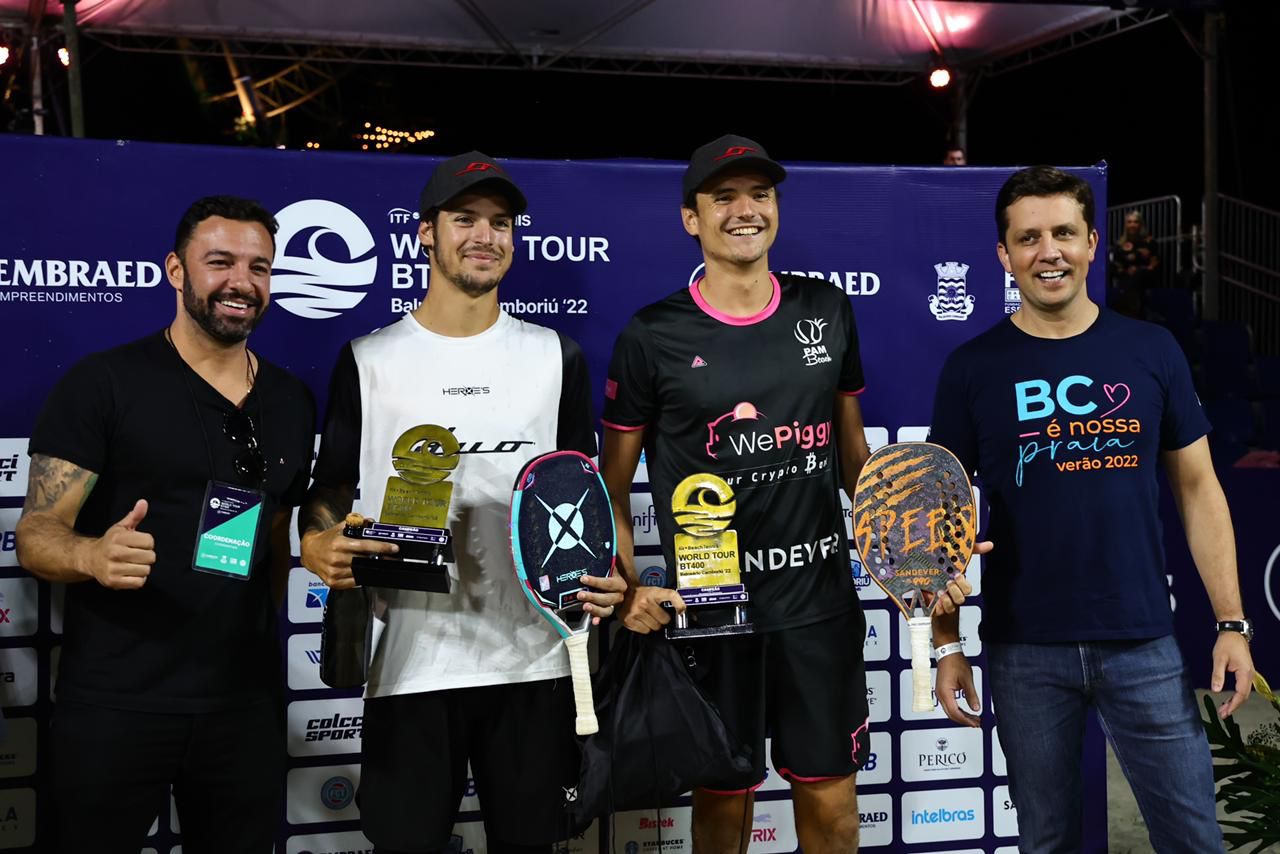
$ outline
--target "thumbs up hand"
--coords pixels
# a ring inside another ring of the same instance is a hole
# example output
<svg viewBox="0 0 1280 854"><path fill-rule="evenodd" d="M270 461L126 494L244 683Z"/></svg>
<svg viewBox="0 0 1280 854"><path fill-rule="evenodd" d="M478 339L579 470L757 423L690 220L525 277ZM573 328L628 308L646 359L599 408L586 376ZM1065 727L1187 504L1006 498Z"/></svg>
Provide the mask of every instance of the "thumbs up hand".
<svg viewBox="0 0 1280 854"><path fill-rule="evenodd" d="M89 552L84 570L103 586L112 589L137 589L144 585L156 559L153 535L136 530L148 513L148 502L141 498L122 519L107 530L102 537L96 540Z"/></svg>

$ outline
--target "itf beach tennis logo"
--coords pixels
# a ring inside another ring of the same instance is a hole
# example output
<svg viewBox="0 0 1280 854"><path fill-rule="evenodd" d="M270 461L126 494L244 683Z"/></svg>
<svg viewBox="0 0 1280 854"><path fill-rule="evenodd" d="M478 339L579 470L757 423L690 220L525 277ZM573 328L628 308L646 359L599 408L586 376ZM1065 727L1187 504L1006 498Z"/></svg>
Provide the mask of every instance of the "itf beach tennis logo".
<svg viewBox="0 0 1280 854"><path fill-rule="evenodd" d="M290 313L309 319L331 318L359 304L366 294L361 290L374 282L377 270L373 236L362 220L344 206L328 200L310 199L293 203L275 214L279 225L271 288L273 300Z"/></svg>
<svg viewBox="0 0 1280 854"><path fill-rule="evenodd" d="M967 294L966 278L969 265L953 261L949 261L933 265L937 275L937 292L928 296L929 310L938 321L956 320L961 321L967 320L974 309L975 296Z"/></svg>
<svg viewBox="0 0 1280 854"><path fill-rule="evenodd" d="M320 796L322 804L327 808L334 811L340 811L350 805L354 799L355 793L355 785L350 779L344 776L334 776L324 781L321 787Z"/></svg>

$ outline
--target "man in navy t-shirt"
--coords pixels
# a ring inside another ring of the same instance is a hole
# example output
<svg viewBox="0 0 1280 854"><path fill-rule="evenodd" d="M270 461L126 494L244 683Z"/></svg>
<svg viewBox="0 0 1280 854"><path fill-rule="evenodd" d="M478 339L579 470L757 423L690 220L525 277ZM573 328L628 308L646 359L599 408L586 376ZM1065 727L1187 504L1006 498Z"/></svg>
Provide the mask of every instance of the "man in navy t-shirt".
<svg viewBox="0 0 1280 854"><path fill-rule="evenodd" d="M1206 435L1210 428L1196 397L1185 358L1167 330L1109 312L1088 299L1085 277L1097 247L1092 190L1086 182L1050 167L1033 167L1011 176L997 196L998 257L1021 291L1021 309L952 353L940 373L930 439L953 450L968 470L979 472L990 506L990 538L999 545L987 560L983 629L1000 741L1008 762L1011 794L1018 812L1021 852L1078 851L1081 843L1081 745L1087 708L1094 706L1138 800L1156 851L1222 851L1210 757L1185 666L1174 639L1158 510L1157 462L1163 462L1187 530L1188 543L1219 622L1211 689L1222 690L1226 670L1235 674L1235 692L1219 710L1224 718L1248 698L1253 670L1237 577L1232 527L1227 504L1212 467ZM937 694L953 722L981 725L953 699L961 689L975 711L978 697L965 655L944 653L938 660ZM949 614L934 619L934 641L941 649L958 638L958 620Z"/></svg>

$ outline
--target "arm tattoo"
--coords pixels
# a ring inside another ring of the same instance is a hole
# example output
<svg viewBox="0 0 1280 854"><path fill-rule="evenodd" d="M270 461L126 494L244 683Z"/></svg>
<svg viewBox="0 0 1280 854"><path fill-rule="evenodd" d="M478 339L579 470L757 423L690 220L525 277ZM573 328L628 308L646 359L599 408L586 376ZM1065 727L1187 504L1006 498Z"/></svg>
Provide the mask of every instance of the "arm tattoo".
<svg viewBox="0 0 1280 854"><path fill-rule="evenodd" d="M312 485L307 501L300 511L299 526L302 532L327 530L342 521L350 510L354 499L355 489L354 485L325 486Z"/></svg>
<svg viewBox="0 0 1280 854"><path fill-rule="evenodd" d="M59 458L36 454L31 459L28 488L23 514L54 511L58 503L78 489L82 491L76 508L77 514L97 482L98 475Z"/></svg>

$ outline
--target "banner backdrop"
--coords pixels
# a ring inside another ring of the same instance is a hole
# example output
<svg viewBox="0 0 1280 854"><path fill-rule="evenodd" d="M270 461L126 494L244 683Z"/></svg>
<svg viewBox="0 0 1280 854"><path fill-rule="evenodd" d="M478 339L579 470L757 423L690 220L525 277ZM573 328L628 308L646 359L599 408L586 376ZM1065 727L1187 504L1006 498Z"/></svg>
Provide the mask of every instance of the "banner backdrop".
<svg viewBox="0 0 1280 854"><path fill-rule="evenodd" d="M36 848L49 832L48 810L37 794L47 781L47 733L61 630L59 589L28 577L16 564L12 534L26 489L30 427L52 384L80 357L156 331L171 321L176 300L160 268L182 211L199 195L226 193L258 198L280 219L270 312L250 345L305 379L323 408L329 373L344 341L390 323L417 304L426 291L427 261L417 242L417 197L436 159L0 137L8 189L0 209L0 353L9 366L0 429L0 698L8 721L0 756L0 848ZM1011 170L796 165L782 189L779 238L769 258L775 270L800 272L846 292L856 313L868 384L861 399L871 445L925 438L937 373L947 352L1017 308L1019 295L995 256L994 196ZM679 224L680 164L646 161L542 162L514 160L508 165L532 202L517 222L515 263L499 294L508 312L559 329L580 342L590 362L598 410L614 338L635 310L689 284L700 271L700 253ZM996 724L989 712L980 731L953 727L939 711L911 712L908 644L904 622L853 561L867 616L867 683L872 722L871 757L858 777L863 847L873 851L1014 852L1017 831ZM366 851L353 796L358 786L362 700L324 687L318 678L319 623L327 589L298 566L291 575L281 631L288 676L288 794L277 850L288 854ZM571 852L691 850L689 807L686 800L663 810L619 815L566 845ZM753 811L752 852L793 852L798 847L787 786L771 769ZM1105 784L1103 743L1094 727L1085 749L1087 850L1105 851ZM632 496L639 570L662 564L646 471L642 465ZM981 561L969 569L976 596L962 610L961 627L988 710L981 639ZM474 787L465 796L452 851L479 854L486 849ZM149 850L168 853L180 843L172 806L161 810ZM1074 170L1092 184L1105 210L1105 166ZM1091 295L1100 301L1104 277L1101 259L1091 271Z"/></svg>

